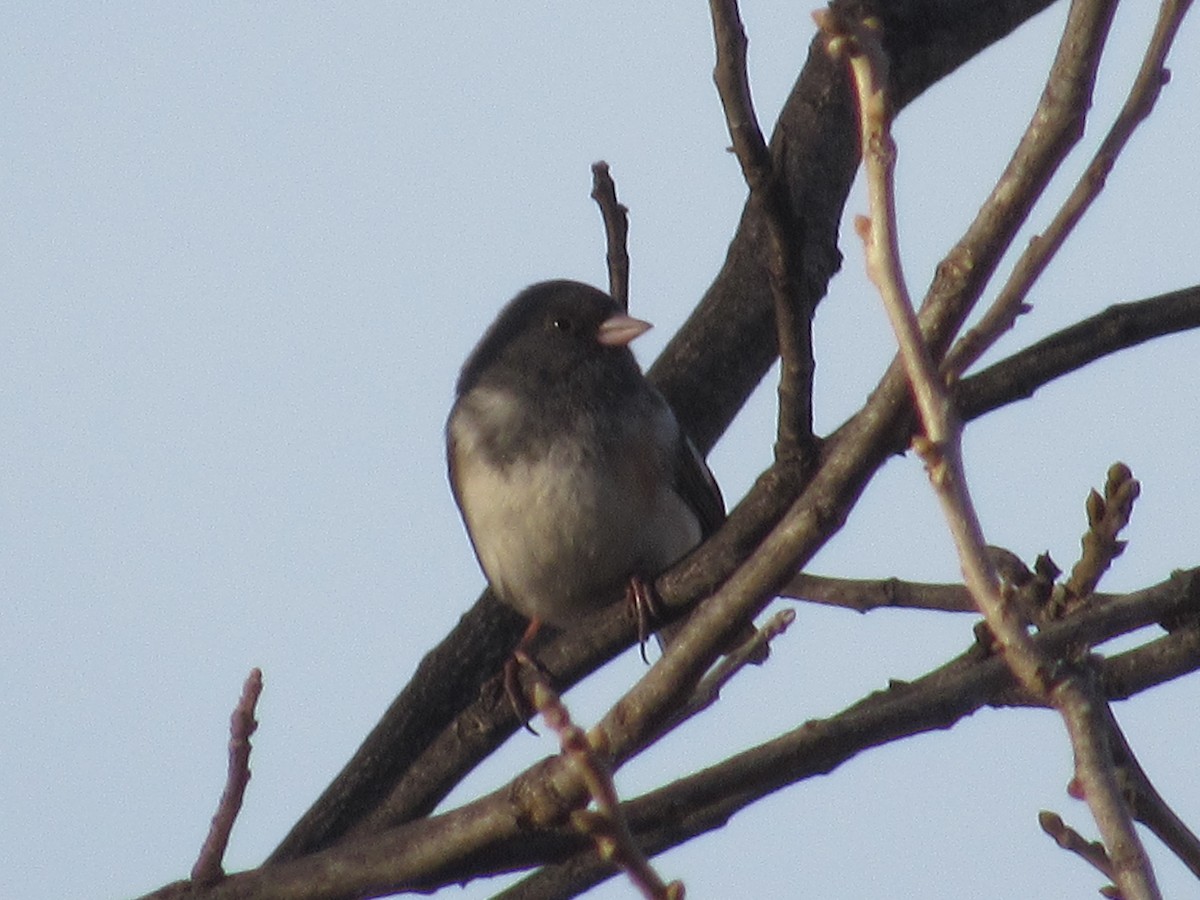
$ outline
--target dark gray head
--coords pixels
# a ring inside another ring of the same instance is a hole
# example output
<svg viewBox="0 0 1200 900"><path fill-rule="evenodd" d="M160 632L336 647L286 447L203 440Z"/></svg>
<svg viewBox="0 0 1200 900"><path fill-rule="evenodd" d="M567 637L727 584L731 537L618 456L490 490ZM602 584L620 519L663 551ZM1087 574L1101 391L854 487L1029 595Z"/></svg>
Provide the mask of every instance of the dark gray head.
<svg viewBox="0 0 1200 900"><path fill-rule="evenodd" d="M627 343L650 326L625 314L608 294L582 283L566 280L541 282L524 290L505 306L466 361L456 387L459 397L481 382L497 387L542 393L584 389L604 394L630 386L642 377Z"/></svg>

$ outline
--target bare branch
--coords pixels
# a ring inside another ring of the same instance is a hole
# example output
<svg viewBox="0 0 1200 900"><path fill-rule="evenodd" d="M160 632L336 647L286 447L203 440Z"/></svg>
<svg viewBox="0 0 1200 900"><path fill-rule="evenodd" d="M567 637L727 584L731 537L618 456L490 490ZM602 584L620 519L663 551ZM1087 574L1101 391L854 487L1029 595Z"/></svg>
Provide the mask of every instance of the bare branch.
<svg viewBox="0 0 1200 900"><path fill-rule="evenodd" d="M964 335L948 355L943 369L953 378L961 374L1002 334L1011 327L1016 318L1025 308L1023 304L1029 289L1045 269L1102 189L1122 150L1138 126L1151 112L1169 76L1165 63L1176 33L1192 0L1167 0L1162 4L1154 34L1122 109L1077 184L1044 233L1034 238L1022 254L1005 284L981 321Z"/></svg>
<svg viewBox="0 0 1200 900"><path fill-rule="evenodd" d="M556 757L540 762L509 785L458 810L415 822L290 862L233 875L207 890L177 884L150 896L230 900L249 897L290 900L379 895L402 890L423 890L469 879L485 872L526 867L562 858L591 844L569 824L569 815L588 795L567 761ZM625 815L645 852L652 854L693 834L719 826L734 812L789 783L828 772L866 748L951 724L997 698L1001 702L1012 693L1013 679L1002 658L984 655L977 647L916 681L893 684L829 719L806 723L756 748L625 804ZM1200 570L1191 570L1150 588L1081 611L1069 620L1051 625L1034 639L1042 652L1052 657L1082 642L1093 645L1160 620L1194 620L1200 612ZM1197 646L1200 629L1191 627ZM680 812L691 806L685 821Z"/></svg>
<svg viewBox="0 0 1200 900"><path fill-rule="evenodd" d="M242 805L245 790L250 778L249 760L251 751L250 738L257 728L255 708L262 689L262 671L254 667L244 683L241 696L231 716L227 780L209 831L198 858L191 871L191 880L201 886L217 883L224 875L222 862L232 829Z"/></svg>
<svg viewBox="0 0 1200 900"><path fill-rule="evenodd" d="M1050 693L1051 700L1062 714L1070 736L1075 760L1075 776L1073 780L1090 809L1104 841L1113 869L1113 877L1123 897L1132 900L1161 897L1152 866L1132 823L1130 810L1125 802L1118 782L1105 719L1108 714L1106 701L1087 678L1076 675L1062 680Z"/></svg>
<svg viewBox="0 0 1200 900"><path fill-rule="evenodd" d="M1091 865L1107 878L1114 880L1112 865L1102 843L1088 841L1075 830L1066 824L1058 814L1048 811L1041 811L1038 816L1039 823L1045 833L1055 840L1060 847L1075 854Z"/></svg>
<svg viewBox="0 0 1200 900"><path fill-rule="evenodd" d="M599 207L605 228L606 242L606 259L608 272L609 292L623 310L629 311L629 259L627 247L628 221L628 208L617 200L615 183L606 162L598 161L592 165L593 185L591 196Z"/></svg>
<svg viewBox="0 0 1200 900"><path fill-rule="evenodd" d="M331 834L346 833L340 822L359 822L355 834L371 833L428 813L475 762L497 747L515 728L497 679L481 689L479 683L497 674L525 624L506 607L487 596L464 616L461 624L420 664L417 674L335 782L272 858L297 855L304 839L328 842ZM1116 306L1051 336L955 385L966 418L972 418L1033 394L1038 387L1106 355L1166 334L1200 326L1200 286ZM679 597L720 580L762 536L761 526L748 520L772 520L780 514L770 511L796 495L786 471L773 469L764 475L715 541L677 566L664 591ZM570 635L559 635L537 653L561 686L572 684L634 641L635 625L618 617L602 617ZM1141 679L1147 662L1129 666L1122 678L1129 696L1158 681ZM828 455L848 462L851 428L848 424L830 443ZM822 509L833 509L832 482L823 479L810 493ZM896 446L895 432L888 432L874 464L880 464ZM391 794L387 802L370 815L358 804ZM1177 655L1176 672L1191 671L1188 654ZM825 601L819 589L811 599L855 608L852 602ZM444 725L461 711L458 724Z"/></svg>
<svg viewBox="0 0 1200 900"><path fill-rule="evenodd" d="M1036 387L1106 354L1170 331L1200 326L1200 287L1112 308L958 384L957 394L972 417L1030 395ZM462 775L514 730L511 713L503 704L498 679L485 688L466 687L452 696L458 702L480 697L464 709L458 723L449 727L411 763L411 776L401 779L388 801L354 830L356 834L371 833L427 813ZM597 618L575 633L556 637L537 652L560 686L570 685L634 640L634 622L610 616ZM719 574L740 562L744 548L753 545L761 533L742 521L743 515L763 515L739 506L721 537L677 567L665 590L673 597L720 578ZM753 507L758 496L776 503L789 496L789 488L778 480L785 475L774 469L765 475L744 504ZM466 655L452 656L434 678L435 687L460 677L478 662ZM495 674L524 625L513 616L506 643L501 640L492 670ZM418 693L414 707L397 700L397 709L410 709L415 723L427 728L435 720L429 707L420 704ZM1140 679L1145 662L1121 676L1131 695L1150 683ZM394 759L413 750L413 739L397 745L390 758L381 745L364 758ZM445 650L464 654L472 645L456 637L445 644ZM854 602L841 603L818 588L810 599L854 607ZM1192 671L1186 654L1176 657L1175 672ZM831 454L844 461L842 437L831 444ZM502 633L499 621L480 626L484 633ZM489 604L479 609L508 616L505 607ZM815 490L829 503L828 482L822 481ZM475 619L476 610L464 617L464 627ZM962 605L951 598L946 607ZM414 689L428 680L418 677ZM857 589L850 581L847 594ZM953 589L964 597L962 586ZM360 771L353 763L347 771ZM883 598L889 588L879 588Z"/></svg>
<svg viewBox="0 0 1200 900"><path fill-rule="evenodd" d="M1106 659L1102 670L1105 693L1111 700L1129 699L1155 685L1167 682L1195 670L1200 662L1200 630L1193 624L1177 628L1170 633L1144 645Z"/></svg>
<svg viewBox="0 0 1200 900"><path fill-rule="evenodd" d="M1037 389L1055 379L1110 354L1161 336L1200 327L1200 285L1138 301L1118 304L1045 338L978 373L964 379L955 386L955 398L964 419L974 419L1007 403L1033 396Z"/></svg>
<svg viewBox="0 0 1200 900"><path fill-rule="evenodd" d="M1071 6L1064 34L1040 101L1028 127L1000 178L964 236L944 259L921 307L925 335L934 358L939 360L989 279L1033 206L1072 147L1082 137L1099 61L1116 5L1115 0L1076 0ZM943 327L930 328L925 322L928 313L935 313L934 318L944 321Z"/></svg>
<svg viewBox="0 0 1200 900"><path fill-rule="evenodd" d="M862 613L881 608L899 608L976 613L977 609L967 589L962 584L936 584L908 582L897 578L879 579L848 579L827 577L801 572L793 576L780 592L780 596L803 601L847 608Z"/></svg>
<svg viewBox="0 0 1200 900"><path fill-rule="evenodd" d="M1159 793L1142 767L1109 707L1108 724L1114 757L1117 763L1122 784L1135 818L1150 830L1200 879L1200 841L1171 808Z"/></svg>
<svg viewBox="0 0 1200 900"><path fill-rule="evenodd" d="M766 262L772 294L781 367L776 454L778 458L794 457L811 463L814 439L812 428L812 389L815 366L812 348L811 307L803 302L798 269L804 240L802 220L797 215L759 127L754 108L747 74L746 57L747 41L736 0L710 0L717 60L714 75L734 149L750 192L750 199L764 214L769 245Z"/></svg>
<svg viewBox="0 0 1200 900"><path fill-rule="evenodd" d="M985 706L1029 705L1044 708L1046 703L1019 690L1002 658L984 655L977 646L934 671L912 682L897 682L829 718L809 722L766 743L743 752L712 767L627 802L627 816L643 848L653 855L724 824L739 810L785 785L828 773L869 747L945 727ZM1142 591L1079 612L1072 620L1053 624L1033 639L1047 656L1057 656L1074 647L1084 634L1088 643L1102 643L1116 633L1141 627L1135 623L1179 615L1166 609L1177 603L1188 609L1200 609L1200 579L1194 571ZM1140 688L1200 668L1200 628L1193 626L1110 660L1096 660L1102 683L1120 692L1122 676L1112 674L1116 669L1146 677ZM565 862L549 865L500 895L508 900L541 900L572 896L612 875L612 869L578 853ZM1156 667L1145 653L1156 644L1177 639L1190 648L1189 664Z"/></svg>
<svg viewBox="0 0 1200 900"><path fill-rule="evenodd" d="M720 273L691 317L675 335L651 370L651 377L678 414L686 430L706 453L776 359L777 325L767 269L764 215L755 203L748 203ZM803 211L805 223L802 262L803 305L814 310L841 261L837 237L846 199L859 165L859 142L846 72L826 54L822 37L813 40L802 72L786 102L771 138L772 156L787 186L793 210ZM892 98L899 110L933 83L1046 7L1055 0L989 0L984 16L968 13L984 9L975 3L938 0L897 0L875 5L892 63ZM892 377L882 387L883 396L870 412L876 417L906 397L908 389L901 377ZM938 305L947 307L947 329L956 330L970 303L940 288ZM988 253L977 251L974 231L963 253L985 269L991 264Z"/></svg>
<svg viewBox="0 0 1200 900"><path fill-rule="evenodd" d="M534 688L534 705L549 727L558 735L564 756L572 762L587 788L596 810L580 808L571 815L573 825L595 842L600 858L619 865L648 900L683 900L683 886L680 882L664 883L641 851L628 827L609 768L604 733L596 731L589 735L573 722L568 710L544 678L537 677Z"/></svg>
<svg viewBox="0 0 1200 900"><path fill-rule="evenodd" d="M392 788L394 817L379 816L374 827L427 814L460 776L512 732L511 713L498 707L495 680L480 688L499 668L523 626L494 601L486 600L468 613L449 638L423 661L414 679L337 780L272 858L287 859L330 844L367 815ZM836 529L867 480L899 442L906 444L907 386L893 376L884 382L867 409L841 430L822 455L828 469L810 485L782 470L767 472L715 541L659 581L660 593L683 604L719 584L805 491L768 550L778 560L780 584ZM701 447L709 447L774 358L776 333L770 292L761 262L762 219L751 203L725 267L697 313L675 337L652 372L655 379ZM838 262L835 228L858 159L842 74L820 50L812 54L778 124L791 137L772 146L795 207L806 210L804 303L812 307ZM899 37L892 71L902 103L1045 6L1051 0L995 0L987 17L961 17L937 4L896 4L894 15L908 16L908 6L920 7L939 39L930 45ZM548 657L540 652L561 685L571 684L633 641L633 624L611 616L547 644ZM1002 403L1005 392L1022 389L987 378L975 383L983 402Z"/></svg>
<svg viewBox="0 0 1200 900"><path fill-rule="evenodd" d="M892 181L895 151L891 139L884 90L886 59L873 29L834 21L831 15L821 21L831 33L831 52L845 50L857 85L871 220L859 219L856 227L866 246L868 272L879 290L895 332L925 434L914 443L924 459L955 543L966 583L1014 675L1030 693L1046 696L1061 712L1074 750L1076 779L1108 847L1118 885L1126 899L1160 897L1152 869L1120 792L1101 710L1105 704L1083 672L1054 675L1054 660L1041 654L1026 629L1020 610L1000 591L968 488L961 456L961 424L934 368L933 359L921 336L900 269ZM1097 37L1094 56L1082 56L1093 72L1113 11L1082 0L1073 5L1058 60L1074 57L1080 35Z"/></svg>
<svg viewBox="0 0 1200 900"><path fill-rule="evenodd" d="M926 434L915 443L928 468L930 480L942 504L959 555L968 588L1019 679L1031 692L1045 691L1044 664L1037 657L1018 611L1002 598L968 490L960 452L961 426L939 379L910 302L900 266L892 179L895 157L883 87L887 65L877 35L869 28L836 21L832 16L822 16L818 23L830 34L830 53L845 53L858 88L860 116L871 218L859 217L856 227L865 245L868 273L880 292L893 327Z"/></svg>

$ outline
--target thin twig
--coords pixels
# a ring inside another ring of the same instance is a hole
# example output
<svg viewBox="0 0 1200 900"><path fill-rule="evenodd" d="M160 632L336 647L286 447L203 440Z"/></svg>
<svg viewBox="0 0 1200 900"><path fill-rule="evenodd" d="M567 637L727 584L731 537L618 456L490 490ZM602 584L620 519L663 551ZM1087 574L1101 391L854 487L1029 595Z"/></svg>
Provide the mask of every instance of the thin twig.
<svg viewBox="0 0 1200 900"><path fill-rule="evenodd" d="M1154 33L1125 102L1106 136L1069 196L1044 232L1033 239L1019 258L1007 281L982 319L960 339L947 356L942 370L951 378L959 376L1014 323L1016 317L1025 311L1024 301L1031 286L1042 273L1101 191L1120 154L1137 127L1151 112L1169 76L1165 63L1179 26L1192 0L1166 0L1162 4Z"/></svg>
<svg viewBox="0 0 1200 900"><path fill-rule="evenodd" d="M192 882L201 885L214 884L224 877L223 858L233 826L242 805L245 790L250 778L249 760L251 749L250 739L257 727L255 708L262 689L262 674L260 669L253 667L244 684L241 696L231 716L227 777L225 786L207 836L191 874Z"/></svg>
<svg viewBox="0 0 1200 900"><path fill-rule="evenodd" d="M697 685L692 695L663 726L659 734L646 736L642 746L649 746L660 736L674 729L714 704L718 699L723 688L748 665L759 665L765 656L765 650L776 638L785 633L795 620L795 610L785 608L774 614L762 627L755 629L755 635L741 644L732 652L722 657Z"/></svg>
<svg viewBox="0 0 1200 900"><path fill-rule="evenodd" d="M1077 855L1110 880L1114 878L1111 863L1102 843L1087 840L1074 829L1066 824L1059 814L1049 811L1041 811L1038 816L1039 824L1044 832L1052 838L1062 848Z"/></svg>
<svg viewBox="0 0 1200 900"><path fill-rule="evenodd" d="M593 184L591 195L599 207L605 228L606 242L606 258L610 294L625 312L629 307L629 268L630 264L627 247L628 223L628 208L617 200L615 183L611 176L608 164L602 160L592 164Z"/></svg>
<svg viewBox="0 0 1200 900"><path fill-rule="evenodd" d="M1117 777L1105 719L1108 713L1106 700L1085 673L1064 678L1050 691L1050 700L1063 716L1074 753L1075 774L1073 779L1081 798L1086 801L1097 825L1114 868L1114 880L1124 900L1140 900L1161 897L1152 866L1133 824L1130 810L1124 799Z"/></svg>
<svg viewBox="0 0 1200 900"><path fill-rule="evenodd" d="M1189 869L1196 877L1200 878L1200 840L1184 823L1159 793L1141 765L1109 707L1108 712L1108 724L1114 756L1134 817L1153 832Z"/></svg>
<svg viewBox="0 0 1200 900"><path fill-rule="evenodd" d="M637 845L625 818L608 763L603 732L598 730L588 734L572 721L569 711L546 680L539 676L534 679L533 699L535 708L549 727L558 735L564 756L570 760L586 787L595 809L582 808L575 811L571 818L575 827L592 838L602 859L620 866L645 897L651 900L683 900L684 890L681 881L664 882Z"/></svg>
<svg viewBox="0 0 1200 900"><path fill-rule="evenodd" d="M829 577L802 572L796 574L779 593L781 597L849 609L861 613L879 609L904 609L964 613L977 613L977 607L965 585L952 583L919 583L896 578L876 579L857 579Z"/></svg>
<svg viewBox="0 0 1200 900"><path fill-rule="evenodd" d="M849 26L853 31L831 30L830 52L846 54L858 88L860 116L871 218L857 217L856 228L865 245L868 274L880 292L899 345L925 433L917 443L947 517L969 589L1001 647L1011 655L1015 674L1030 690L1045 690L1045 678L1016 609L1003 601L965 480L960 449L961 426L946 390L942 387L911 303L900 266L892 174L896 150L890 134L885 92L887 62L877 35L868 27ZM819 22L826 30L848 27L828 15Z"/></svg>
<svg viewBox="0 0 1200 900"><path fill-rule="evenodd" d="M802 460L811 456L814 440L812 428L812 385L815 364L812 351L811 312L803 303L800 287L800 250L804 245L803 222L792 205L783 180L778 173L756 117L746 67L747 40L736 0L710 0L716 58L713 76L723 108L734 151L750 191L750 200L762 210L766 223L769 248L766 257L775 315L778 346L781 364L776 458L796 456Z"/></svg>

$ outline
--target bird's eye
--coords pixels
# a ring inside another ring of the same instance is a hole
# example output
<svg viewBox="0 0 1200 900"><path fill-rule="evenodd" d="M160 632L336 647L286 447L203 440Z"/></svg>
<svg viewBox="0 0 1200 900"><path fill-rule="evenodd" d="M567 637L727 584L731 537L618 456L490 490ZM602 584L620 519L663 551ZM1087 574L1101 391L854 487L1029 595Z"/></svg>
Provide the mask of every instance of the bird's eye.
<svg viewBox="0 0 1200 900"><path fill-rule="evenodd" d="M574 327L574 324L571 319L564 317L556 317L551 323L554 329L563 332L568 333L572 331Z"/></svg>

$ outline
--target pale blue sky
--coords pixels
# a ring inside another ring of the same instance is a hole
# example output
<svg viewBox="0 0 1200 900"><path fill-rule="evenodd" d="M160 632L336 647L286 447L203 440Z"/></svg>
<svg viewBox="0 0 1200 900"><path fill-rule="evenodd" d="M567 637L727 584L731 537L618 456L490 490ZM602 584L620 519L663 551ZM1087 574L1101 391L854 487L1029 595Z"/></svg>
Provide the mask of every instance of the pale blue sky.
<svg viewBox="0 0 1200 900"><path fill-rule="evenodd" d="M604 283L602 232L589 192L591 161L607 158L631 213L634 311L658 326L636 345L648 364L716 273L745 196L711 81L711 35L703 6L648 9L645 4L307 4L15 3L0 38L0 222L6 319L0 337L0 680L5 728L0 744L0 898L125 897L187 874L222 786L228 713L251 665L266 673L250 790L227 860L232 869L257 864L340 767L426 652L458 618L482 584L445 483L441 429L459 364L502 302L528 283L552 276ZM983 713L952 730L868 753L829 776L786 790L659 863L697 899L730 895L923 898L1087 896L1093 876L1037 831L1036 811L1053 807L1090 835L1087 809L1064 795L1071 762L1060 724L1049 714ZM1095 366L971 428L968 462L988 538L1029 558L1046 549L1064 566L1076 555L1086 492L1121 458L1145 485L1111 589L1140 587L1197 561L1200 491L1195 478L1198 335L1164 340ZM1200 57L1194 16L1178 38L1173 80L1078 234L1031 296L1036 308L1000 348L1009 351L1110 304L1198 282ZM620 774L629 796L939 663L972 640L969 619L803 608L766 669L746 674L717 709ZM1061 4L912 105L898 125L902 244L915 294L978 207L1035 103L1066 8ZM958 570L917 460L895 460L812 568L833 574L953 580ZM844 266L818 316L818 422L827 431L858 406L891 355L891 339L850 229L843 229ZM1194 775L1200 678L1190 677L1117 708L1149 772L1186 820L1200 824L1200 788ZM757 110L771 122L802 62L812 33L807 6L769 1L745 5ZM766 386L714 452L713 467L732 503L770 457L774 386ZM1152 3L1134 3L1118 15L1085 146L1094 147L1123 96L1151 23ZM643 668L628 656L568 698L579 721L594 719ZM471 784L495 786L554 746L522 733ZM1149 839L1168 896L1194 892L1194 882ZM450 896L488 897L498 885L481 883ZM592 896L631 896L620 880ZM1041 206L1029 235L1053 213Z"/></svg>

